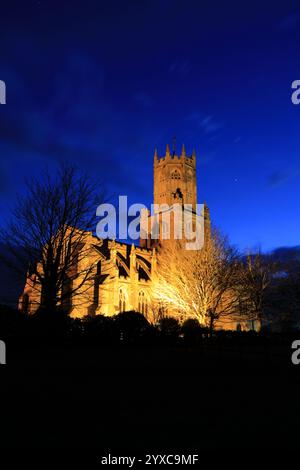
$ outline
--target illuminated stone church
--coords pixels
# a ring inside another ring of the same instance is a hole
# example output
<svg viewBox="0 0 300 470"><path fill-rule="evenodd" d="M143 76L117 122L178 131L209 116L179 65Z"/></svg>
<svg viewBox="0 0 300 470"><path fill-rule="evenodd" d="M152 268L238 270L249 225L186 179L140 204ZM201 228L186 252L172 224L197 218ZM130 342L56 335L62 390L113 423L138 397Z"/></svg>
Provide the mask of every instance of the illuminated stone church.
<svg viewBox="0 0 300 470"><path fill-rule="evenodd" d="M80 262L86 264L93 262L96 267L92 282L89 280L85 291L82 295L70 300L70 316L82 318L87 315L114 315L120 312L133 310L141 312L152 322L154 315L151 299L151 290L152 280L157 268L157 262L156 247L159 242L163 243L166 234L162 215L164 203L170 207L175 203L191 205L193 214L196 213L197 196L196 175L196 156L195 151L188 157L183 144L180 156L176 155L175 151L171 152L167 144L165 156L159 157L156 149L154 155L154 204L158 204L162 209L158 216L158 234L156 239L152 239L150 235L147 239L141 239L139 246L108 239L101 240L92 234L88 234L84 241L90 246L87 252L91 254ZM22 295L20 299L20 308L26 304L26 310L30 313L35 313L40 303L40 293L38 289L32 287L32 279L28 278ZM206 229L210 230L209 210L205 205L205 213L204 217ZM73 279L73 286L80 283L80 279ZM78 272L84 271L84 266L78 266ZM152 225L151 216L149 211L149 224Z"/></svg>

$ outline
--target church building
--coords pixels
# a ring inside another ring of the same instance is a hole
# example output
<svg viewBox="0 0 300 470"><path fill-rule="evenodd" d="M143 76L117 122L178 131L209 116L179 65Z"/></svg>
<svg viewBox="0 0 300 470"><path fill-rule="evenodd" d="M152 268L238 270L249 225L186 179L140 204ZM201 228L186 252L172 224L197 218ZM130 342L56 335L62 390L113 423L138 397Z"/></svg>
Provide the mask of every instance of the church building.
<svg viewBox="0 0 300 470"><path fill-rule="evenodd" d="M137 311L143 314L149 321L154 322L156 317L151 299L151 292L152 282L157 269L157 257L156 246L169 236L165 233L171 228L164 226L163 218L164 206L168 208L175 204L188 204L192 214L192 224L196 215L197 195L196 172L196 155L194 150L191 156L187 155L183 144L180 155L171 150L167 144L165 156L159 157L156 149L154 155L154 203L160 208L156 218L157 228L157 237L153 238L149 235L141 238L139 246L110 239L101 239L88 232L85 242L88 246L89 255L80 261L82 264L94 263L95 271L92 280L87 281L88 284L82 294L69 301L69 308L70 316L74 318L82 318L88 315L100 315L112 316L125 311ZM34 313L40 305L40 291L33 287L33 281L29 276L20 299L20 309L24 309L24 304L28 313ZM204 204L204 234L208 235L210 231L210 219L208 207ZM153 225L153 216L148 211L148 228ZM78 266L78 273L85 266ZM81 279L73 279L76 284ZM234 324L230 327L235 329Z"/></svg>

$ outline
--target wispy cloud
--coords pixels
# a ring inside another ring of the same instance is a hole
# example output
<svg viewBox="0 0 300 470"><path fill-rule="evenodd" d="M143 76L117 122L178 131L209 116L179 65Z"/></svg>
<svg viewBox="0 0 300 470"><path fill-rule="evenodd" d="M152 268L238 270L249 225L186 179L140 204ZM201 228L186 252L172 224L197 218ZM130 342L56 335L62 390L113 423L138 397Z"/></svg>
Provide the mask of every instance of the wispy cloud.
<svg viewBox="0 0 300 470"><path fill-rule="evenodd" d="M187 116L187 120L195 122L197 127L201 129L205 134L214 134L220 130L224 125L223 123L215 119L213 115L205 115L195 112L197 113L192 113Z"/></svg>
<svg viewBox="0 0 300 470"><path fill-rule="evenodd" d="M220 129L224 125L221 123L216 121L213 117L214 116L208 115L210 116L206 116L200 123L200 127L204 130L204 132L208 134L213 133L214 133Z"/></svg>
<svg viewBox="0 0 300 470"><path fill-rule="evenodd" d="M267 180L268 186L272 187L273 188L277 187L283 184L288 180L289 176L285 173L281 171L274 171L268 176Z"/></svg>

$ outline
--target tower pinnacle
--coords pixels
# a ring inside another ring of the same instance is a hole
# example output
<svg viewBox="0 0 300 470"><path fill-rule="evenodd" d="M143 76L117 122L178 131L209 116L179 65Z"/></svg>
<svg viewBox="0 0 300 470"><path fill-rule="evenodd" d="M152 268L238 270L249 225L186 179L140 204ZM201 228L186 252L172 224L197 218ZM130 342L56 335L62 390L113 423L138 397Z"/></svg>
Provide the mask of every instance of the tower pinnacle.
<svg viewBox="0 0 300 470"><path fill-rule="evenodd" d="M169 144L167 144L166 149L166 156L170 156L171 154L170 153L170 149Z"/></svg>
<svg viewBox="0 0 300 470"><path fill-rule="evenodd" d="M182 148L181 155L182 157L186 157L186 153L185 146L186 145L182 144Z"/></svg>

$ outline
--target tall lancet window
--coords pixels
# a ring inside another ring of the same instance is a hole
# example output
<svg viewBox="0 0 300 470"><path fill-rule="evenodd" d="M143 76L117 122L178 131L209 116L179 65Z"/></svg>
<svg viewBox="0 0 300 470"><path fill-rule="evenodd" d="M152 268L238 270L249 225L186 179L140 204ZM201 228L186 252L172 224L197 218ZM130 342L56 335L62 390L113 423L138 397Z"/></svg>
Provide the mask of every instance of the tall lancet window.
<svg viewBox="0 0 300 470"><path fill-rule="evenodd" d="M126 295L123 289L120 289L119 292L119 312L125 312L126 310Z"/></svg>
<svg viewBox="0 0 300 470"><path fill-rule="evenodd" d="M147 299L144 292L142 291L139 292L138 306L139 304L138 311L141 313L145 315L147 315L148 311L148 306Z"/></svg>

